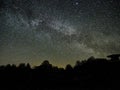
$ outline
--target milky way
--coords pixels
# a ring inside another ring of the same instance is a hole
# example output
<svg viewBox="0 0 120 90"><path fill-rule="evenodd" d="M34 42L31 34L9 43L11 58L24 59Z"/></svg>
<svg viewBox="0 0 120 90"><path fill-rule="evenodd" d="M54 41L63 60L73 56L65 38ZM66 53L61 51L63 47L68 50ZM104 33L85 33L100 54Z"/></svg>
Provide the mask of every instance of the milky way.
<svg viewBox="0 0 120 90"><path fill-rule="evenodd" d="M60 66L64 66L67 64L74 64L76 60L82 60L86 59L91 56L100 57L104 57L109 54L120 53L120 1L118 0L0 0L0 65L6 64L11 63L9 64L29 63L32 65L38 65L44 60L49 60L52 64Z"/></svg>

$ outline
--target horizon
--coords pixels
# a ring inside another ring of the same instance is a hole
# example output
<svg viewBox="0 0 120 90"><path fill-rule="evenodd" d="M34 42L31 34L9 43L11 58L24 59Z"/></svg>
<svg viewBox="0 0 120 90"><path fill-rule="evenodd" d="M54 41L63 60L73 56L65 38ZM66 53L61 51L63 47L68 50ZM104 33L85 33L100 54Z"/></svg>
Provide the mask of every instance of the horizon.
<svg viewBox="0 0 120 90"><path fill-rule="evenodd" d="M28 63L33 70L36 66L37 67L41 66L43 62L48 61L49 63L50 64L55 67L62 68L64 68L65 69L67 65L71 65L73 68L75 66L77 61L79 61L81 63L85 61L88 61L89 59L96 60L102 59L100 60L104 59L103 60L111 61L112 60L111 56L115 55L114 56L118 55L117 56L120 61L120 54L110 54L112 55L107 55L106 58L101 57L97 57L91 56L89 58L82 60L77 60L73 63L72 64L68 63L63 66L56 65L51 62L48 60L44 60L37 65L32 65L31 63L27 62L26 63L22 62L17 64L11 63L6 64L2 65L0 65L1 66L3 66L12 65L10 66L15 65L17 67L19 67L19 65L24 64L26 66ZM117 59L115 58L113 57L113 59Z"/></svg>

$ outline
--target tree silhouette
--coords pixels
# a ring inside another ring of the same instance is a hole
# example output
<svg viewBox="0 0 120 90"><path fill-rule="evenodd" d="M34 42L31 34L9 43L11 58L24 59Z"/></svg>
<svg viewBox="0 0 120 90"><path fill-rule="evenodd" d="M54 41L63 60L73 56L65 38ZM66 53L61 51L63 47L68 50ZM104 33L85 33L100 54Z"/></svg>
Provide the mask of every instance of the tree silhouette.
<svg viewBox="0 0 120 90"><path fill-rule="evenodd" d="M73 69L71 65L69 64L67 65L66 66L65 70L68 71L72 71Z"/></svg>
<svg viewBox="0 0 120 90"><path fill-rule="evenodd" d="M109 55L106 57L111 58L111 61L118 61L120 56L120 54L111 54L113 55Z"/></svg>
<svg viewBox="0 0 120 90"><path fill-rule="evenodd" d="M31 68L30 64L28 62L27 64L23 63L19 64L18 68L17 66L13 64L11 65L9 64L5 66L4 65L0 66L0 82L2 82L0 90L3 90L1 87L5 85L8 86L10 85L12 87L11 89L15 88L17 90L16 88L19 88L21 90L37 90L42 89L47 87L51 88L55 87L58 89L57 87L62 87L65 89L64 87L74 88L76 87L80 88L78 90L82 87L88 87L94 85L94 87L102 87L111 86L115 87L119 84L118 83L116 83L120 81L120 72L119 74L120 66L120 60L118 60L119 54L115 55L113 55L107 56L111 58L111 56L113 60L108 60L104 58L94 58L93 56L84 61L76 61L75 65L72 67L70 64L66 65L65 69L63 68L59 68L56 66L51 65L48 60L43 61L41 64L41 65L34 67L36 68ZM10 87L8 88L10 89Z"/></svg>

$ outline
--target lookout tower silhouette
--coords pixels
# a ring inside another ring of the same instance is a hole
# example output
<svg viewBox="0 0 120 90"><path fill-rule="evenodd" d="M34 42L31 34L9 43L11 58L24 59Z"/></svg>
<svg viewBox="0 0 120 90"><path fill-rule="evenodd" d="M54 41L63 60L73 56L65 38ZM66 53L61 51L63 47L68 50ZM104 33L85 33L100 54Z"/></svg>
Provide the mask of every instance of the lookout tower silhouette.
<svg viewBox="0 0 120 90"><path fill-rule="evenodd" d="M111 54L113 55L109 55L106 57L111 58L111 61L116 61L120 60L120 58L119 60L120 54Z"/></svg>

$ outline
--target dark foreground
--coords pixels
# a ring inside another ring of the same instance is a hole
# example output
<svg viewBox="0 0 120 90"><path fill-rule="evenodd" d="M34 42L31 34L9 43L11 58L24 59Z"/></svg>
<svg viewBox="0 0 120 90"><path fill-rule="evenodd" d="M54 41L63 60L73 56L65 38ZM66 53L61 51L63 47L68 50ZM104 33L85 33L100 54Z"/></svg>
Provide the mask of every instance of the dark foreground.
<svg viewBox="0 0 120 90"><path fill-rule="evenodd" d="M44 61L41 65L36 67L32 69L29 64L25 65L26 64L20 64L17 68L15 65L11 65L1 66L0 69L0 90L87 90L91 89L98 90L115 90L120 88L120 60L112 59L113 60L101 59L96 59L92 57L85 61L81 62L77 61L75 66L73 67L70 66L72 65L67 65L65 69L56 67L51 65L48 61Z"/></svg>

